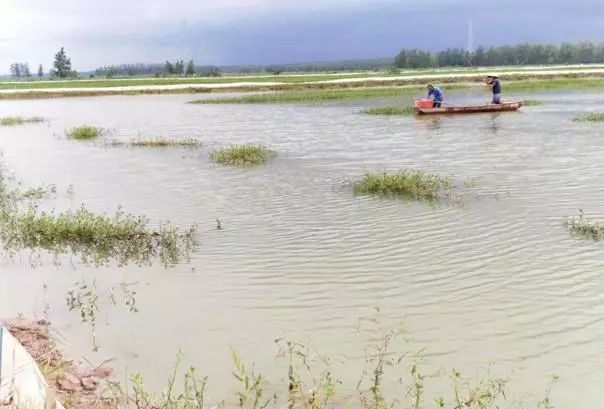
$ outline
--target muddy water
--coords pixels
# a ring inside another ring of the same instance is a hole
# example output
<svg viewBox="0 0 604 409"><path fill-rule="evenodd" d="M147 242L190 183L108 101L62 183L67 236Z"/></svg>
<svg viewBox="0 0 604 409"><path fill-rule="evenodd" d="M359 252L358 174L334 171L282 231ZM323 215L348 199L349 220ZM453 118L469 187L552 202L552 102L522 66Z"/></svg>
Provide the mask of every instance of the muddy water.
<svg viewBox="0 0 604 409"><path fill-rule="evenodd" d="M115 357L114 367L142 371L152 386L162 385L179 349L186 353L185 361L209 376L214 397L224 396L232 387L229 345L271 378L279 381L285 373L275 363L274 339L282 335L307 341L323 353L335 356L338 375L352 383L361 375L361 350L356 321L379 305L389 322L401 319L411 335L410 349L424 348L429 368L455 368L469 374L493 361L496 374L511 374L514 386L540 397L551 374L562 377L552 396L561 407L597 407L604 396L604 244L572 237L562 222L582 208L593 218L604 219L604 126L573 123L570 117L604 104L604 94L569 92L540 95L548 104L509 114L434 118L372 117L359 114L361 108L390 101L377 101L315 106L209 106L183 104L194 96L137 96L0 102L0 115L40 115L49 119L49 123L0 128L0 146L5 164L25 186L56 184L58 196L41 204L61 210L85 205L92 210L113 212L119 203L129 212L146 215L155 223L164 219L183 227L197 222L199 246L190 261L165 269L159 265L149 267L83 266L76 257L66 257L58 267L47 261L34 269L27 254L1 261L0 311L2 316L42 314L46 303L60 338L72 357L84 357L95 362ZM341 182L370 170L397 170L404 167L454 176L466 194L466 205L437 205L355 196ZM67 309L64 294L76 281L95 276L99 294L123 280L137 283L138 314L110 305L104 297L98 337L100 352L92 353L89 333ZM65 128L84 123L109 128L117 139L160 136L203 139L202 150L109 148L97 143L69 141L63 136ZM245 142L264 143L279 151L279 158L265 167L247 170L214 166L206 155L216 146ZM476 95L456 94L450 101L476 101ZM463 188L464 179L475 178L476 187ZM223 230L216 230L216 218L221 220Z"/></svg>

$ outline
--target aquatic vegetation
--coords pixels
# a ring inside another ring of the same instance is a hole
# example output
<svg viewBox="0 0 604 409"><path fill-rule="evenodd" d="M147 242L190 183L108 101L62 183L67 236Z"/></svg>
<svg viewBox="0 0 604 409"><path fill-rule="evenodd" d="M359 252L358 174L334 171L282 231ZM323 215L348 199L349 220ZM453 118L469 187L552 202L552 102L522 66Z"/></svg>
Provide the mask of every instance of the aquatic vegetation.
<svg viewBox="0 0 604 409"><path fill-rule="evenodd" d="M43 187L31 188L26 190L20 194L21 198L30 200L34 201L43 199L48 197L56 193L56 185L49 185L51 186Z"/></svg>
<svg viewBox="0 0 604 409"><path fill-rule="evenodd" d="M604 237L604 222L596 222L586 219L583 209L579 209L579 216L570 217L567 221L567 225L571 231L575 233L583 236L590 237L597 239Z"/></svg>
<svg viewBox="0 0 604 409"><path fill-rule="evenodd" d="M415 110L413 106L395 106L393 107L381 107L371 108L364 111L363 112L370 115L389 115L406 116L414 114Z"/></svg>
<svg viewBox="0 0 604 409"><path fill-rule="evenodd" d="M604 113L599 113L593 112L595 113L587 113L581 114L573 118L573 121L578 122L604 122Z"/></svg>
<svg viewBox="0 0 604 409"><path fill-rule="evenodd" d="M81 126L77 126L70 129L66 131L66 134L69 138L79 140L84 140L93 139L101 135L104 130L101 128L85 125Z"/></svg>
<svg viewBox="0 0 604 409"><path fill-rule="evenodd" d="M441 197L442 193L452 187L452 182L451 178L434 175L419 171L402 170L397 173L384 173L367 172L362 179L357 181L353 184L355 192L363 194L392 195L404 195L412 197L416 199L435 199Z"/></svg>
<svg viewBox="0 0 604 409"><path fill-rule="evenodd" d="M33 117L11 116L7 117L0 117L0 125L5 126L12 126L25 124L30 123L34 123L43 122L45 118L35 116Z"/></svg>
<svg viewBox="0 0 604 409"><path fill-rule="evenodd" d="M219 150L210 153L210 159L215 162L225 165L236 166L254 166L262 164L276 157L277 153L274 151L262 145L230 145L229 147Z"/></svg>
<svg viewBox="0 0 604 409"><path fill-rule="evenodd" d="M199 140L191 138L181 139L170 139L162 137L153 138L147 139L140 138L130 141L129 145L136 147L174 147L178 146L183 147L188 147L192 148L201 146L202 144Z"/></svg>
<svg viewBox="0 0 604 409"><path fill-rule="evenodd" d="M277 358L283 363L283 376L278 379L268 379L249 364L232 348L233 378L237 386L233 393L222 400L210 399L206 393L208 376L199 376L192 366L180 377L183 354L179 352L173 369L162 392L157 395L145 388L143 376L139 373L132 374L124 383L112 382L104 398L114 403L114 407L127 407L130 402L137 408L166 408L197 409L217 407L238 407L244 409L278 408L301 409L326 409L340 407L350 407L366 409L387 409L402 408L425 409L434 407L479 409L518 407L533 407L537 409L552 409L553 405L550 399L552 387L558 378L553 376L541 399L526 393L510 391L509 379L494 375L491 367L477 371L473 376L466 376L456 370L424 373L425 358L420 353L412 351L406 341L407 333L399 328L390 329L382 327L379 322L369 328L359 328L364 360L361 365L358 381L346 385L337 375L337 368L331 359L316 352L304 344L292 340L280 338L275 341L278 348ZM384 386L397 384L395 390Z"/></svg>
<svg viewBox="0 0 604 409"><path fill-rule="evenodd" d="M544 103L543 101L535 99L527 99L523 101L523 105L527 107L543 105Z"/></svg>
<svg viewBox="0 0 604 409"><path fill-rule="evenodd" d="M99 351L99 346L97 343L97 323L98 315L101 311L99 305L99 293L95 279L90 283L84 281L75 283L72 289L67 292L66 301L69 311L74 311L78 313L81 323L88 327L91 332L93 351ZM118 299L116 296L116 291L120 291L122 296L121 300L126 307L133 313L139 312L136 306L136 291L131 288L135 283L129 283L122 281L117 289L113 287L109 289L107 293L110 303L115 307L118 303Z"/></svg>
<svg viewBox="0 0 604 409"><path fill-rule="evenodd" d="M159 258L165 265L177 263L182 257L187 255L193 244L192 236L194 228L188 229L183 232L167 224L162 224L156 229L150 229L146 218L125 213L119 208L113 216L94 214L83 207L77 210L58 213L41 211L30 205L24 212L19 210L4 212L0 218L0 237L7 251L16 251L24 249L42 249L55 254L65 253L80 254L84 262L100 264L115 260L120 264L131 262L139 264L149 263L152 258Z"/></svg>

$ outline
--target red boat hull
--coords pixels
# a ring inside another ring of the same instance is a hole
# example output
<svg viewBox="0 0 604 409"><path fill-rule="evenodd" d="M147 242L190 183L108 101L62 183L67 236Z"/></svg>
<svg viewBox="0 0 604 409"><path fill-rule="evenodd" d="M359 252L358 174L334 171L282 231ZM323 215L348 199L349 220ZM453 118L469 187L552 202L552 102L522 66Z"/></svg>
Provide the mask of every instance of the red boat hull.
<svg viewBox="0 0 604 409"><path fill-rule="evenodd" d="M436 108L415 107L416 113L425 115L434 114L452 114L475 113L497 112L508 111L515 111L521 108L523 105L523 101L515 101L511 102L506 102L499 104L494 104L470 106L451 106Z"/></svg>

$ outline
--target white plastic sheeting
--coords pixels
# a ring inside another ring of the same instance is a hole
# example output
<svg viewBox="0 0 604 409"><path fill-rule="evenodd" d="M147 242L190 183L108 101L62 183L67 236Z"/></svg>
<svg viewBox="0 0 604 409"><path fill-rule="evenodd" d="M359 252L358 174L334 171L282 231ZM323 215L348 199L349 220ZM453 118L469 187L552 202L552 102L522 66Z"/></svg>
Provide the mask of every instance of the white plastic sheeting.
<svg viewBox="0 0 604 409"><path fill-rule="evenodd" d="M21 409L43 409L50 408L63 409L62 405L47 394L48 389L47 384L40 370L34 360L25 349L4 327L0 324L0 408ZM9 402L8 406L2 405Z"/></svg>

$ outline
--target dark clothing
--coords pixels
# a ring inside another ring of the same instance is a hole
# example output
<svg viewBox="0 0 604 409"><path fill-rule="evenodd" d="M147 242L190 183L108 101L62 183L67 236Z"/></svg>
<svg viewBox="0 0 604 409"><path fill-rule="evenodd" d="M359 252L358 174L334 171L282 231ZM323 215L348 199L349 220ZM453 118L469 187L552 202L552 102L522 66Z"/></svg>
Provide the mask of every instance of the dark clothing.
<svg viewBox="0 0 604 409"><path fill-rule="evenodd" d="M501 92L501 85L499 79L495 78L492 83L492 90L493 94L500 94Z"/></svg>
<svg viewBox="0 0 604 409"><path fill-rule="evenodd" d="M434 87L433 89L429 90L428 95L428 99L430 96L434 96L434 101L438 102L442 102L443 97L442 92L438 87Z"/></svg>
<svg viewBox="0 0 604 409"><path fill-rule="evenodd" d="M433 103L433 108L440 108L442 103L440 101L436 101L436 99Z"/></svg>

